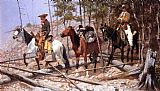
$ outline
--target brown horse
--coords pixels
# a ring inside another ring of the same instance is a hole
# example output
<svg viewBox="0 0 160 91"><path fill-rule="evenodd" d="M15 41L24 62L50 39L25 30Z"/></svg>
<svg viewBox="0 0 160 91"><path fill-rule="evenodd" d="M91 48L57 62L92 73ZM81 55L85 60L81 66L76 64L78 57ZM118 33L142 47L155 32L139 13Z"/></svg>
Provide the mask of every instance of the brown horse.
<svg viewBox="0 0 160 91"><path fill-rule="evenodd" d="M71 40L72 44L72 49L74 50L76 58L76 69L78 69L79 65L79 58L81 54L84 58L85 64L86 65L84 65L87 70L87 54L90 54L90 57L89 57L92 63L93 61L94 65L94 68L96 68L97 60L98 53L101 51L99 51L98 42L96 41L91 43L87 43L84 37L83 36L79 37L74 30L72 26L70 26L64 30L61 34L61 37L64 37L69 36ZM99 37L98 37L100 41L100 45L101 45L101 41ZM88 71L87 74L85 75L88 75ZM96 72L96 70L93 71ZM92 58L91 56L92 54Z"/></svg>

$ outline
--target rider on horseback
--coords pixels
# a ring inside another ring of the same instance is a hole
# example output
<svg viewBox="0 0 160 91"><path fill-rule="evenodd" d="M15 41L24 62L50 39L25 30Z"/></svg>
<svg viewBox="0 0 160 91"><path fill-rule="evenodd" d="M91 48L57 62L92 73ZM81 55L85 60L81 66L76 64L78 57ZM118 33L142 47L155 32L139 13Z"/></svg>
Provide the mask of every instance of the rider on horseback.
<svg viewBox="0 0 160 91"><path fill-rule="evenodd" d="M123 4L122 7L122 11L117 20L118 20L119 24L116 30L119 30L120 28L124 31L126 35L130 46L133 46L133 42L131 41L133 41L133 37L129 23L130 19L130 14L131 13L127 12L126 7L127 6Z"/></svg>
<svg viewBox="0 0 160 91"><path fill-rule="evenodd" d="M49 36L50 30L50 24L48 20L47 21L46 16L49 14L44 14L37 16L40 17L41 23L41 27L42 25L41 29L40 33L41 32L43 36L43 43L41 44L44 44L44 48L46 52L51 53L51 49L52 51L51 47L51 43L50 40L51 42L51 37Z"/></svg>

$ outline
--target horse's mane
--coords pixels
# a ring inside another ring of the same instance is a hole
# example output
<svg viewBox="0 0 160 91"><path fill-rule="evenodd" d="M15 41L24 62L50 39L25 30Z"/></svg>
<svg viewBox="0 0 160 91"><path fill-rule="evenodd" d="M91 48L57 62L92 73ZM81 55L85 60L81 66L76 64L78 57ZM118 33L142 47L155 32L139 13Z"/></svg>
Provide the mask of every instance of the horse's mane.
<svg viewBox="0 0 160 91"><path fill-rule="evenodd" d="M32 36L24 29L22 30L24 31L25 43L28 45L29 44L33 37L34 36Z"/></svg>
<svg viewBox="0 0 160 91"><path fill-rule="evenodd" d="M77 47L77 49L80 45L80 38L76 33L73 27L71 26L67 27L72 31L74 32L74 40L73 41Z"/></svg>
<svg viewBox="0 0 160 91"><path fill-rule="evenodd" d="M80 46L80 37L77 35L75 31L74 32L74 43L76 44L77 48ZM74 29L73 28L73 30L74 30Z"/></svg>

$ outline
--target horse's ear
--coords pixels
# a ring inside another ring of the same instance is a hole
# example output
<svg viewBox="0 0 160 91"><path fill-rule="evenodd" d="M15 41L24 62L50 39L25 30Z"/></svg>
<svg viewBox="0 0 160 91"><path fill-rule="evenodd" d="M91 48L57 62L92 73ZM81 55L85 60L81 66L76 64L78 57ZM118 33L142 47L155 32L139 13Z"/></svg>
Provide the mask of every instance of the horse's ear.
<svg viewBox="0 0 160 91"><path fill-rule="evenodd" d="M33 37L35 37L35 35L32 31L30 32Z"/></svg>
<svg viewBox="0 0 160 91"><path fill-rule="evenodd" d="M71 26L69 26L68 29L71 30L74 28Z"/></svg>

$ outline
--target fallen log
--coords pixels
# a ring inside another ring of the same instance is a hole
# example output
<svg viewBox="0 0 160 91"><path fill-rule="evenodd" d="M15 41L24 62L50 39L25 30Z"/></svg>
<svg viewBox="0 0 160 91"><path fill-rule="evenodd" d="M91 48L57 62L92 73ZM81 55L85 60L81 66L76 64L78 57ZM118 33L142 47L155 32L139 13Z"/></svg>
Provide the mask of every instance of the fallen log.
<svg viewBox="0 0 160 91"><path fill-rule="evenodd" d="M102 81L109 80L120 79L124 78L138 74L142 73L141 72L139 68L126 72L123 72L118 74L111 77L105 77L101 79Z"/></svg>
<svg viewBox="0 0 160 91"><path fill-rule="evenodd" d="M7 62L16 61L23 60L25 58L18 58L16 59L12 59L0 62L0 64L7 63ZM26 59L35 58L35 56L31 56L33 57L26 57Z"/></svg>
<svg viewBox="0 0 160 91"><path fill-rule="evenodd" d="M117 67L117 68L123 71L130 71L134 69L136 69L138 68L133 66L127 65L121 65L119 64L124 64L120 61L116 60L112 60L112 63L110 64L115 65L119 65L115 67Z"/></svg>
<svg viewBox="0 0 160 91"><path fill-rule="evenodd" d="M124 63L121 62L116 60L112 60L112 64L114 65L118 65L114 67L116 67L123 71L126 71L124 72L123 72L111 77L104 77L100 80L104 80L102 81L106 80L110 80L124 78L130 76L136 75L141 73L141 67L136 67L128 65L119 65Z"/></svg>
<svg viewBox="0 0 160 91"><path fill-rule="evenodd" d="M33 77L34 76L35 77L39 75L50 75L56 77L65 78L61 75L57 74L57 75L50 72L56 71L52 68L47 69L43 69L36 71L25 70L20 68L14 67L10 67L2 65L0 65L2 67L10 68L22 71L30 73L31 73L33 74L29 76L29 77ZM89 81L81 79L74 78L72 77L68 77L69 79L82 82L94 85L100 85L103 83ZM8 82L11 80L7 80L9 81L6 81L0 84L3 84ZM83 64L83 62L81 62L80 66L84 65ZM90 62L86 64L92 64ZM72 67L76 66L74 65L70 66ZM28 77L28 76L27 74L25 77Z"/></svg>
<svg viewBox="0 0 160 91"><path fill-rule="evenodd" d="M0 74L1 73L8 76L12 79L16 79L23 82L36 87L41 87L50 89L54 91L60 91L60 89L53 86L46 85L45 83L42 83L38 81L38 82L28 78L21 75L15 74L8 71L4 71L0 70Z"/></svg>

